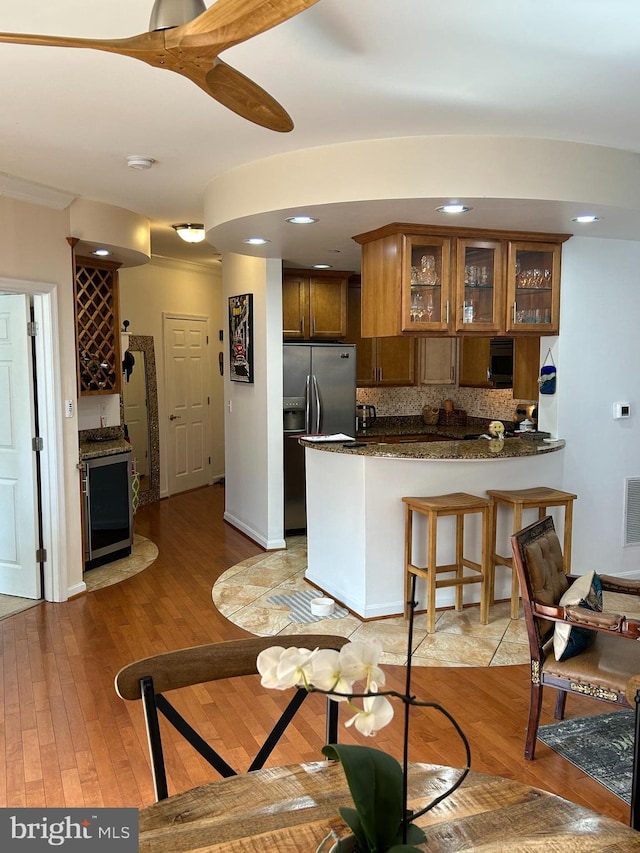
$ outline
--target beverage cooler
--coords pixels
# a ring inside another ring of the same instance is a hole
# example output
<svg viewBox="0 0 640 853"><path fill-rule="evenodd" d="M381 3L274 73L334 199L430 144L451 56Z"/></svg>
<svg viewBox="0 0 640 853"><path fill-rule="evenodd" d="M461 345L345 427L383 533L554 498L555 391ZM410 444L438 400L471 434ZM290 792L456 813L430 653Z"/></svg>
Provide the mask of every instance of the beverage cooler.
<svg viewBox="0 0 640 853"><path fill-rule="evenodd" d="M89 459L83 462L84 535L85 569L89 569L131 554L133 539L133 520L132 503L131 452L126 452Z"/></svg>

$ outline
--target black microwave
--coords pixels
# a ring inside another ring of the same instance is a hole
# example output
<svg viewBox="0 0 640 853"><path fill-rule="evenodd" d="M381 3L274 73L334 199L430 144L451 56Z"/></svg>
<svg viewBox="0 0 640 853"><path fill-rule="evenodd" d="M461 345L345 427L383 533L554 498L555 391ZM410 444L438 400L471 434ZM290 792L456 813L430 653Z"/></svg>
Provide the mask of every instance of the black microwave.
<svg viewBox="0 0 640 853"><path fill-rule="evenodd" d="M490 344L489 374L488 378L493 388L513 388L513 338L491 338Z"/></svg>

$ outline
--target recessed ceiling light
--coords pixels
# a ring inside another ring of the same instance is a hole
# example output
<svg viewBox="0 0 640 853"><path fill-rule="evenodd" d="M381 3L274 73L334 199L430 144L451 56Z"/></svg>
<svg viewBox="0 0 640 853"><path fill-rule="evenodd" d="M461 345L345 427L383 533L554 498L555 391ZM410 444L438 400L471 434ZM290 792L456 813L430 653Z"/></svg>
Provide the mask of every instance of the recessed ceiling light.
<svg viewBox="0 0 640 853"><path fill-rule="evenodd" d="M105 257L110 255L111 253L109 250L105 249L101 248L103 249L97 249L92 252L93 255L101 257Z"/></svg>
<svg viewBox="0 0 640 853"><path fill-rule="evenodd" d="M297 215L292 217L287 218L286 221L292 224L309 224L314 223L318 221L318 219L307 215Z"/></svg>
<svg viewBox="0 0 640 853"><path fill-rule="evenodd" d="M246 244L253 245L262 245L267 243L271 241L261 237L250 237L252 238L247 238L242 241Z"/></svg>
<svg viewBox="0 0 640 853"><path fill-rule="evenodd" d="M600 220L601 218L593 214L584 214L573 218L572 221L583 224L595 222Z"/></svg>
<svg viewBox="0 0 640 853"><path fill-rule="evenodd" d="M456 214L465 213L471 210L472 208L459 203L449 203L436 208L437 212L448 214Z"/></svg>
<svg viewBox="0 0 640 853"><path fill-rule="evenodd" d="M315 269L331 269L333 265L327 264L314 264L313 267Z"/></svg>

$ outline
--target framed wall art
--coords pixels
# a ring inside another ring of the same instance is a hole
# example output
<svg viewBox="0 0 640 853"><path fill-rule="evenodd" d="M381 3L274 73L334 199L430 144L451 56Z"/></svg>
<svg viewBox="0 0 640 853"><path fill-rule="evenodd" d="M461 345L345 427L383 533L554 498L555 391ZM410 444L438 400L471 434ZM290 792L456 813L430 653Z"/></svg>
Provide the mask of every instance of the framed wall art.
<svg viewBox="0 0 640 853"><path fill-rule="evenodd" d="M252 293L229 297L229 315L230 377L231 381L253 383L253 316Z"/></svg>

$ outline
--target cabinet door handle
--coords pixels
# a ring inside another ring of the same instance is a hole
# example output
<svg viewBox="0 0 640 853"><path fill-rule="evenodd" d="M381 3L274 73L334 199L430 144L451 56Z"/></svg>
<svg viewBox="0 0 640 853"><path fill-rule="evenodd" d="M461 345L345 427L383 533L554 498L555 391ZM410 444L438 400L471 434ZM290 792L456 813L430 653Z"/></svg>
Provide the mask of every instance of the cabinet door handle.
<svg viewBox="0 0 640 853"><path fill-rule="evenodd" d="M304 316L302 316L300 321L300 325L301 335L304 336L305 328L305 323Z"/></svg>
<svg viewBox="0 0 640 853"><path fill-rule="evenodd" d="M312 320L312 335L315 336L316 332L316 321L315 316Z"/></svg>
<svg viewBox="0 0 640 853"><path fill-rule="evenodd" d="M379 369L379 381L382 382L383 378L383 370L381 366Z"/></svg>
<svg viewBox="0 0 640 853"><path fill-rule="evenodd" d="M448 299L446 302L446 324L448 325L450 321L450 304Z"/></svg>
<svg viewBox="0 0 640 853"><path fill-rule="evenodd" d="M517 321L517 302L514 302L513 307L513 324L516 325Z"/></svg>

